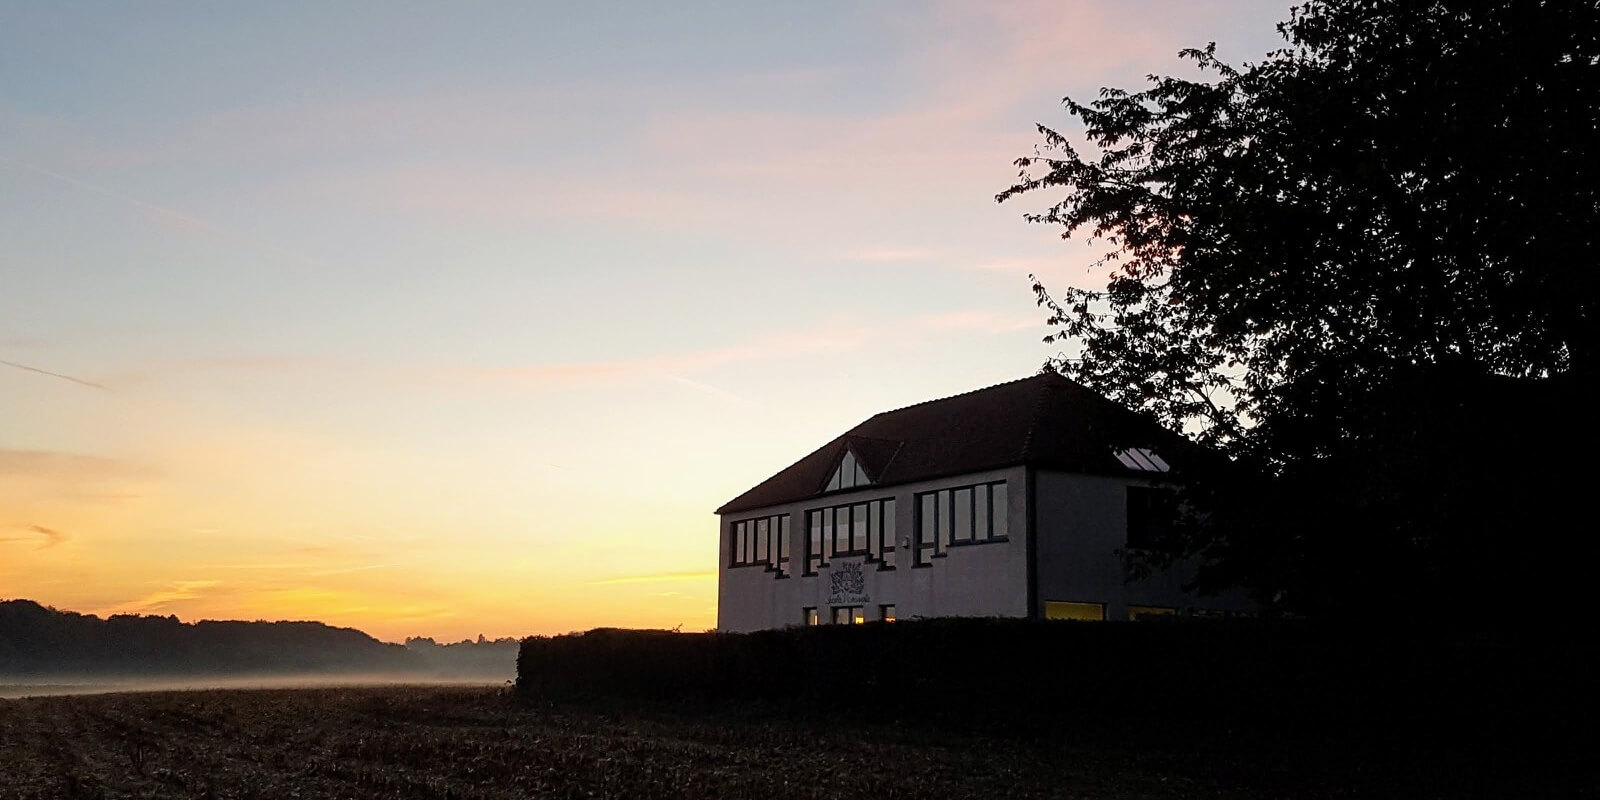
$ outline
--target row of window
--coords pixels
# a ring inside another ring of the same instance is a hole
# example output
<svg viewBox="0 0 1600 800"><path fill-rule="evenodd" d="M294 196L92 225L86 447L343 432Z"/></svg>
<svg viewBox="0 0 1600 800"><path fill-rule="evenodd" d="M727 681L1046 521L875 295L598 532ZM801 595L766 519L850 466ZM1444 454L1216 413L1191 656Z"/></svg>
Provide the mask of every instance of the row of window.
<svg viewBox="0 0 1600 800"><path fill-rule="evenodd" d="M1004 481L917 494L918 507L916 565L925 566L931 563L931 558L940 555L947 547L1008 540L1007 486Z"/></svg>
<svg viewBox="0 0 1600 800"><path fill-rule="evenodd" d="M1008 540L1007 487L1003 481L917 494L915 566L926 566L949 547ZM880 569L895 568L895 499L888 498L807 511L806 575L813 575L833 557L860 556L880 564ZM733 522L730 566L763 566L783 577L789 576L790 546L789 515L785 514ZM1126 488L1127 547L1149 548L1171 534L1177 513L1176 493L1165 487L1130 486Z"/></svg>
<svg viewBox="0 0 1600 800"><path fill-rule="evenodd" d="M948 547L1008 540L1007 485L1002 481L916 494L918 512L916 548L917 566L925 566ZM894 569L896 560L896 502L892 497L837 506L805 512L807 532L804 575L813 575L832 558L861 556L870 562L878 562L880 569ZM783 576L789 575L789 529L788 514L736 522L732 524L733 552L731 567L763 565Z"/></svg>
<svg viewBox="0 0 1600 800"><path fill-rule="evenodd" d="M811 511L806 514L808 531L805 574L812 575L832 557L849 556L864 556L866 560L879 562L882 569L893 569L895 560L896 501L888 498Z"/></svg>
<svg viewBox="0 0 1600 800"><path fill-rule="evenodd" d="M856 605L852 606L831 606L831 624L863 624L867 622L865 606ZM822 618L818 607L805 607L802 611L802 624L809 626L822 625ZM874 621L891 622L896 621L896 610L893 604L878 605L878 618Z"/></svg>
<svg viewBox="0 0 1600 800"><path fill-rule="evenodd" d="M765 566L768 570L777 572L779 577L787 577L789 573L790 525L789 514L784 514L734 522L731 527L732 545L730 567Z"/></svg>
<svg viewBox="0 0 1600 800"><path fill-rule="evenodd" d="M1045 601L1045 619L1088 621L1103 621L1107 619L1105 603L1056 601ZM1173 607L1145 605L1129 605L1127 609L1127 620L1136 621L1158 617L1178 615L1178 609ZM1236 612L1219 612L1201 609L1195 609L1184 613L1196 616L1234 616L1243 615Z"/></svg>
<svg viewBox="0 0 1600 800"><path fill-rule="evenodd" d="M1045 618L1054 620L1105 621L1107 617L1105 603L1053 601L1045 601ZM868 621L865 605L831 606L831 624L863 624ZM1175 607L1142 605L1130 605L1127 609L1127 620L1134 621L1175 615L1179 612ZM804 607L802 611L802 624L809 626L823 625L823 617L818 607ZM874 621L894 622L896 618L896 607L892 604L878 605L878 615ZM1193 614L1205 616L1217 614L1212 612L1197 610Z"/></svg>

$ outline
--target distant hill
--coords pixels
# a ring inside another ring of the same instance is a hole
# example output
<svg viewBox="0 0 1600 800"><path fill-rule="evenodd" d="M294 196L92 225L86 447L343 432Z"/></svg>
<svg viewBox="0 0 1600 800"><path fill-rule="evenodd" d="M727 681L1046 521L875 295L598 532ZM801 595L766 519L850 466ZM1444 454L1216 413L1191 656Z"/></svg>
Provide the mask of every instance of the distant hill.
<svg viewBox="0 0 1600 800"><path fill-rule="evenodd" d="M419 648L381 642L359 630L329 626L321 622L209 621L186 623L173 616L114 615L106 619L47 607L30 600L0 601L0 675L221 675L295 673L416 673L419 677L446 673L457 676L510 677L514 671L516 644L485 642ZM510 655L495 658L503 648Z"/></svg>

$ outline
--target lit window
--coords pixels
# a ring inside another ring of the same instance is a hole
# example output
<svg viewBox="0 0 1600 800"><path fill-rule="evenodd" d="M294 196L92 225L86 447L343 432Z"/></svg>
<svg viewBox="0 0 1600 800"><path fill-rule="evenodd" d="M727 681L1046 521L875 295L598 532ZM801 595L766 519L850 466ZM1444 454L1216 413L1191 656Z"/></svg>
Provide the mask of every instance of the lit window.
<svg viewBox="0 0 1600 800"><path fill-rule="evenodd" d="M1130 605L1128 609L1128 620L1133 621L1155 617L1176 615L1177 609L1170 607L1147 606L1141 605Z"/></svg>
<svg viewBox="0 0 1600 800"><path fill-rule="evenodd" d="M863 624L865 620L864 610L863 606L834 606L832 610L833 624Z"/></svg>
<svg viewBox="0 0 1600 800"><path fill-rule="evenodd" d="M1105 620L1105 607L1103 603L1054 601L1045 601L1045 618L1053 620L1100 621Z"/></svg>
<svg viewBox="0 0 1600 800"><path fill-rule="evenodd" d="M1124 450L1116 451L1112 454L1127 468L1139 471L1149 472L1166 473L1170 471L1170 465L1153 451L1147 448L1129 448Z"/></svg>
<svg viewBox="0 0 1600 800"><path fill-rule="evenodd" d="M820 624L820 616L816 607L805 607L802 614L803 620L803 624L807 626L816 626Z"/></svg>
<svg viewBox="0 0 1600 800"><path fill-rule="evenodd" d="M884 622L894 622L896 619L896 607L892 604L880 605L880 620Z"/></svg>

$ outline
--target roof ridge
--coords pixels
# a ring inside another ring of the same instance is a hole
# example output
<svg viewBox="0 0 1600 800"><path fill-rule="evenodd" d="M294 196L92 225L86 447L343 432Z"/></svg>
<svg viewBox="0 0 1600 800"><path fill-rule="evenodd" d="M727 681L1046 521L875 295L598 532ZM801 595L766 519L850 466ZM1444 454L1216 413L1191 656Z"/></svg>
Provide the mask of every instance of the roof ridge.
<svg viewBox="0 0 1600 800"><path fill-rule="evenodd" d="M1036 373L1025 377L973 389L967 391L923 401L906 406L887 410L879 412L871 417L867 421L878 417L949 400L1018 383L1037 379L1043 376L1043 373Z"/></svg>
<svg viewBox="0 0 1600 800"><path fill-rule="evenodd" d="M1050 383L1046 381L1040 381L1038 391L1038 397L1034 405L1032 416L1022 444L1021 451L1019 455L1022 461L1026 462L1031 459L1033 450L1034 436L1044 412L1046 404L1045 400L1050 388ZM1047 374L1059 376L1057 372L1046 373L1042 372L1032 377L1040 377Z"/></svg>

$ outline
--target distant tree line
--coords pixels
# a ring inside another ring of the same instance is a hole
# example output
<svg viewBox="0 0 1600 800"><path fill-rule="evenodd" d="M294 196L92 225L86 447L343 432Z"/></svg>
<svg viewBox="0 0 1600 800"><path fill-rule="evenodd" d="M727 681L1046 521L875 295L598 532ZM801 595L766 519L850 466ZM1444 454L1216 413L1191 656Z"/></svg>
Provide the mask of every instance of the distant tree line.
<svg viewBox="0 0 1600 800"><path fill-rule="evenodd" d="M307 621L204 621L184 623L175 616L113 615L107 618L53 609L29 600L0 601L0 676L57 675L109 676L150 675L330 673L406 673L509 678L514 667L516 643L480 641L438 646L431 639L409 640L407 645L384 643L361 631Z"/></svg>

